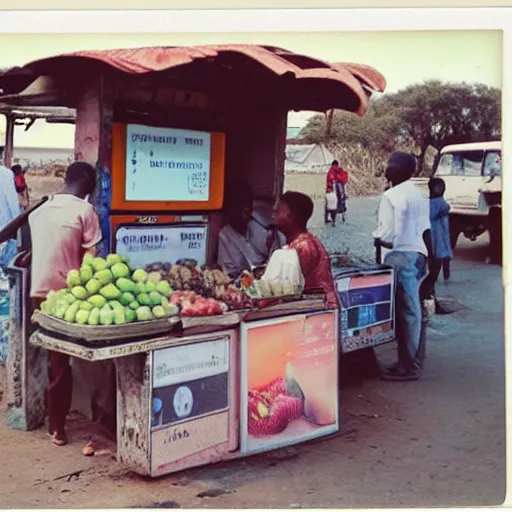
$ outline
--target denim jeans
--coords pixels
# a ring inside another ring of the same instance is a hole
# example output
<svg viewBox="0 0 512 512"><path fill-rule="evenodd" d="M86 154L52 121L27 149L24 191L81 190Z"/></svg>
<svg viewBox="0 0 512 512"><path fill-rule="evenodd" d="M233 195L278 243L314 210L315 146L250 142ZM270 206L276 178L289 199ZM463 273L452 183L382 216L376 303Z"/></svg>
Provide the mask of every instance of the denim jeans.
<svg viewBox="0 0 512 512"><path fill-rule="evenodd" d="M420 286L427 273L427 259L422 253L412 252L392 251L386 255L385 263L393 267L397 275L395 301L396 334L398 345L398 361L405 370L410 371L419 367L416 355L419 347L422 322L422 310L420 298Z"/></svg>

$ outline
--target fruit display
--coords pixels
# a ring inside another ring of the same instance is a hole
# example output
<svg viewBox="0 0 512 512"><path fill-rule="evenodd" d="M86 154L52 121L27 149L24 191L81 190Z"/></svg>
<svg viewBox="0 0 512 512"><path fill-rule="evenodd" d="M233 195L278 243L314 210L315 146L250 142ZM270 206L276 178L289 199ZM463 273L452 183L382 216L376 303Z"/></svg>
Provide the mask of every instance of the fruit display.
<svg viewBox="0 0 512 512"><path fill-rule="evenodd" d="M193 291L205 297L213 297L218 299L222 299L225 289L232 281L222 270L205 266L199 267L197 261L190 259L181 259L174 264L158 262L147 265L145 271L151 274L158 273L163 280L167 281L174 290Z"/></svg>
<svg viewBox="0 0 512 512"><path fill-rule="evenodd" d="M110 254L105 258L97 257L87 254L84 258L80 269L69 270L67 277L67 288L57 291L51 291L41 306L42 312L70 323L85 325L116 325L161 319L179 314L178 307L170 303L169 298L172 290L168 282L162 280L160 274L149 274L143 269L131 269L126 260L116 254Z"/></svg>
<svg viewBox="0 0 512 512"><path fill-rule="evenodd" d="M207 266L200 268L195 260L189 259L178 260L173 266L169 263L154 263L146 266L145 270L151 276L159 274L162 279L168 282L174 290L181 291L194 292L194 297L199 295L205 298L212 298L225 304L231 310L242 310L252 308L254 304L250 298L239 288L234 285L231 278L221 270L217 268L211 268Z"/></svg>
<svg viewBox="0 0 512 512"><path fill-rule="evenodd" d="M253 300L264 299L268 299L277 297L294 296L300 295L302 291L300 287L294 285L288 280L279 281L277 280L253 279L249 286L244 287L245 291Z"/></svg>
<svg viewBox="0 0 512 512"><path fill-rule="evenodd" d="M227 306L213 298L206 298L191 291L176 291L171 294L170 299L170 304L180 308L180 315L183 317L199 317L221 315L227 311Z"/></svg>

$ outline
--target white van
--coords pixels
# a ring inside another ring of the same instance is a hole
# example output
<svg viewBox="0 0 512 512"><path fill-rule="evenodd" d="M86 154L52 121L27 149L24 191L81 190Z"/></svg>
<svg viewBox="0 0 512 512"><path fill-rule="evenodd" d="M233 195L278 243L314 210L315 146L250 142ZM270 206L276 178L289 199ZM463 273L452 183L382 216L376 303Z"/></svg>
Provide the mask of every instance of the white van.
<svg viewBox="0 0 512 512"><path fill-rule="evenodd" d="M441 178L446 182L445 198L451 207L450 216L450 227L452 246L455 247L461 232L469 239L474 240L489 229L491 237L491 245L495 243L501 244L501 189L502 185L501 172L501 141L472 143L444 146L438 157L433 176ZM416 178L412 180L428 194L428 178Z"/></svg>

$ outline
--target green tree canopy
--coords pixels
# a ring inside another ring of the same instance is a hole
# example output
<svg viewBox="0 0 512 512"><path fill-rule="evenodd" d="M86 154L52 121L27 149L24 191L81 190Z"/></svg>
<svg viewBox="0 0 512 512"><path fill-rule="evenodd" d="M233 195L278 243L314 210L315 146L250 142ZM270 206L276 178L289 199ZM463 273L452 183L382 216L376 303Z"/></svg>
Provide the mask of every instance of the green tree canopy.
<svg viewBox="0 0 512 512"><path fill-rule="evenodd" d="M343 144L358 144L371 152L390 151L415 146L419 170L422 170L426 151L430 146L438 150L448 144L497 140L501 138L501 90L483 84L447 83L433 80L410 86L396 93L384 95L370 102L367 113L362 117L342 111L337 111L334 116L330 135L326 133L326 120L324 115L314 116L304 128L298 136L306 142L326 142L333 141Z"/></svg>

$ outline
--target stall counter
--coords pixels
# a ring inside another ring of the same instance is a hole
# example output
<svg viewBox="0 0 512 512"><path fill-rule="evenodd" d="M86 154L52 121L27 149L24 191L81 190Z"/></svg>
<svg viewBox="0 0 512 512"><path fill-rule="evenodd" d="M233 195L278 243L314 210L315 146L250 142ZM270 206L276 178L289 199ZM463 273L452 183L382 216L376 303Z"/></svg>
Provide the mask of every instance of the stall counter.
<svg viewBox="0 0 512 512"><path fill-rule="evenodd" d="M150 339L96 347L60 337L39 328L31 337L30 344L91 361L115 359L117 374L117 457L121 464L139 474L155 477L193 467L245 456L250 453L267 451L330 434L338 430L338 386L337 369L338 345L337 340L338 312L326 310L323 301L311 300L274 306L265 311L230 315L229 325L217 326L208 332L198 333L199 326L193 326L180 335L160 335ZM279 400L300 405L293 413L284 411L260 418L259 427L248 417L250 387L258 380L272 375L266 371L254 373L252 361L263 358L274 363L268 366L274 378L279 378L282 386L293 377L295 385L281 388ZM311 385L321 376L328 377L325 398L318 397ZM285 360L292 352L296 353L288 362L295 366L292 376ZM268 346L268 339L286 341L273 347ZM275 364L278 360L284 363L278 369ZM282 424L276 429L276 417ZM265 427L261 433L256 432L261 426Z"/></svg>

